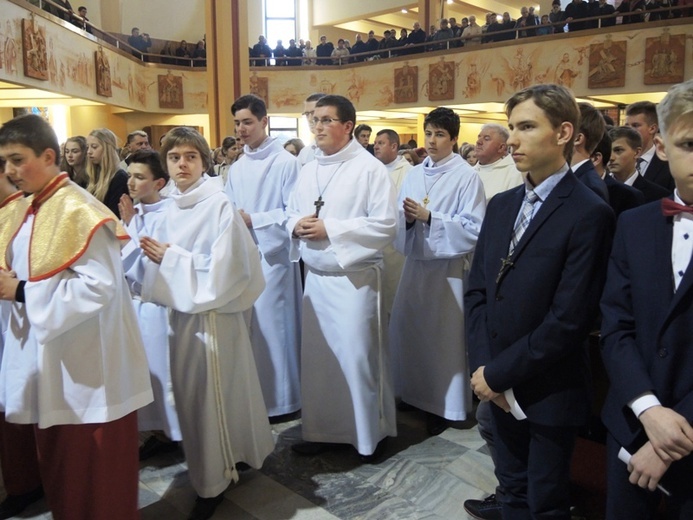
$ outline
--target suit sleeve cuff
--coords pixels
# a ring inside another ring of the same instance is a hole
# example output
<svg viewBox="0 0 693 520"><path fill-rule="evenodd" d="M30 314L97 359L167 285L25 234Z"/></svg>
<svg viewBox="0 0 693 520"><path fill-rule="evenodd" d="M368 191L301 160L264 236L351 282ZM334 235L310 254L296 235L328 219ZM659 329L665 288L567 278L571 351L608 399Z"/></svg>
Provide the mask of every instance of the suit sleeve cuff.
<svg viewBox="0 0 693 520"><path fill-rule="evenodd" d="M657 397L651 392L646 392L629 402L628 405L638 419L642 413L648 409L652 407L661 405L661 404Z"/></svg>
<svg viewBox="0 0 693 520"><path fill-rule="evenodd" d="M511 388L503 393L510 407L510 412L516 420L523 420L528 419L526 415L515 398L513 389Z"/></svg>

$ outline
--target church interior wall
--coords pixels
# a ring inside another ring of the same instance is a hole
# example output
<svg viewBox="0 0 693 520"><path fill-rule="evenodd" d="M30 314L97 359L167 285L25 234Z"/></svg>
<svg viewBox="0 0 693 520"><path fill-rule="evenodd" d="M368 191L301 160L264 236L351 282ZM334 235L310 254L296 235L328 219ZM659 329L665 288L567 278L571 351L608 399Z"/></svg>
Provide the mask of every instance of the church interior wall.
<svg viewBox="0 0 693 520"><path fill-rule="evenodd" d="M184 39L190 43L195 43L203 38L205 31L205 0L147 0L146 5L140 0L122 0L122 34L130 34L132 27L138 27L141 33L145 32L154 38L168 39L177 41ZM249 4L261 3L250 1Z"/></svg>

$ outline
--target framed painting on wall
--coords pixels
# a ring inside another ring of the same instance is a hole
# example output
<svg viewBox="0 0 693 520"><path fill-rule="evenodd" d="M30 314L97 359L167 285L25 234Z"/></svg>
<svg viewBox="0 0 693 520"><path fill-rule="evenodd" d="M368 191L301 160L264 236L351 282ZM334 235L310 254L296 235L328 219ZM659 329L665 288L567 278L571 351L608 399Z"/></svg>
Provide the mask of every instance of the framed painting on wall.
<svg viewBox="0 0 693 520"><path fill-rule="evenodd" d="M49 80L49 75L47 53L47 45L45 27L39 26L34 19L22 19L22 25L23 59L25 76L41 80Z"/></svg>
<svg viewBox="0 0 693 520"><path fill-rule="evenodd" d="M112 97L112 87L110 67L108 57L101 46L99 48L95 53L95 64L96 86L96 91L99 96Z"/></svg>
<svg viewBox="0 0 693 520"><path fill-rule="evenodd" d="M176 76L169 72L167 75L158 75L158 87L159 107L163 109L184 109L183 86L182 76Z"/></svg>
<svg viewBox="0 0 693 520"><path fill-rule="evenodd" d="M603 43L591 44L589 50L589 60L588 87L591 89L609 87L624 87L626 79L626 59L627 41L612 41L611 35L607 35Z"/></svg>
<svg viewBox="0 0 693 520"><path fill-rule="evenodd" d="M401 68L394 69L394 103L413 103L418 101L418 66L410 66L406 64Z"/></svg>
<svg viewBox="0 0 693 520"><path fill-rule="evenodd" d="M668 28L664 28L662 34L659 38L647 38L645 48L644 84L648 85L669 84L680 83L684 81L684 72L686 37L684 34L676 35L671 35Z"/></svg>

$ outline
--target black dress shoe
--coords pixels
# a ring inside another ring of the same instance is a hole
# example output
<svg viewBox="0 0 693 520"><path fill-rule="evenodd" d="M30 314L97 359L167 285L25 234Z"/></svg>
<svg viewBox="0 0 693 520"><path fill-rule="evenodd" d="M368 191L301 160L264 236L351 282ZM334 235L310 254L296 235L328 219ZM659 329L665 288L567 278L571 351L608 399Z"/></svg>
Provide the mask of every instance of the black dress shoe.
<svg viewBox="0 0 693 520"><path fill-rule="evenodd" d="M502 520L502 505L497 501L495 493L483 499L484 500L478 500L472 499L464 501L464 509L473 518L481 520Z"/></svg>
<svg viewBox="0 0 693 520"><path fill-rule="evenodd" d="M174 441L166 442L161 440L155 436L151 436L139 449L139 460L142 461L146 460L160 454L175 452L179 447L179 443Z"/></svg>
<svg viewBox="0 0 693 520"><path fill-rule="evenodd" d="M0 503L0 519L4 520L18 515L26 509L27 507L41 499L45 495L42 486L33 491L19 495L8 495L2 503Z"/></svg>
<svg viewBox="0 0 693 520"><path fill-rule="evenodd" d="M359 455L360 459L363 463L371 464L380 462L383 458L387 447L388 438L386 436L378 443L374 451L371 455Z"/></svg>
<svg viewBox="0 0 693 520"><path fill-rule="evenodd" d="M428 412L426 420L426 424L427 432L432 436L436 436L440 434L446 430L449 426L449 421L444 418Z"/></svg>
<svg viewBox="0 0 693 520"><path fill-rule="evenodd" d="M303 456L315 456L326 452L339 450L347 448L347 445L334 443L312 442L300 442L302 443L292 444L291 449L297 454Z"/></svg>
<svg viewBox="0 0 693 520"><path fill-rule="evenodd" d="M223 500L223 493L217 496L209 498L197 497L194 508L188 518L188 520L206 520L212 517L217 507Z"/></svg>

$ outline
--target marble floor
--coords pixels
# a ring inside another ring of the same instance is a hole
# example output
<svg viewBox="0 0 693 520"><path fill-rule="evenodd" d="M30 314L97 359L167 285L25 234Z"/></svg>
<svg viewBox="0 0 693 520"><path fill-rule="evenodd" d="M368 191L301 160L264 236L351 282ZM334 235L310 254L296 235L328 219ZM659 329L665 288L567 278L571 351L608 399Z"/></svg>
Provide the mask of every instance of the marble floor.
<svg viewBox="0 0 693 520"><path fill-rule="evenodd" d="M385 458L378 464L362 464L355 451L348 449L311 458L298 456L291 451L290 445L301 440L301 421L293 421L273 426L277 443L274 451L261 470L242 471L240 482L230 487L225 494L226 499L217 510L213 519L261 520L394 519L468 519L461 506L464 499L484 496L493 491L495 484L490 458L474 424L458 423L437 437L427 436L423 414L416 412L398 412L398 437L389 440ZM183 520L192 508L196 494L188 483L186 464L181 452L156 457L142 464L140 474L140 509L142 520ZM42 499L17 518L30 519L52 519Z"/></svg>
<svg viewBox="0 0 693 520"><path fill-rule="evenodd" d="M244 520L279 520L288 519L311 520L336 519L348 520L469 519L461 505L466 498L480 498L494 491L495 483L490 457L474 423L459 423L435 438L426 433L424 415L418 412L398 412L398 437L390 439L384 460L377 464L362 464L355 451L348 449L315 457L301 457L292 452L290 445L301 440L301 421L293 421L273 426L277 446L261 470L242 471L240 482L229 487L213 518ZM189 485L183 453L159 455L142 464L140 474L139 500L142 520L183 520L194 505L195 493ZM17 518L30 519L52 519L42 499Z"/></svg>

